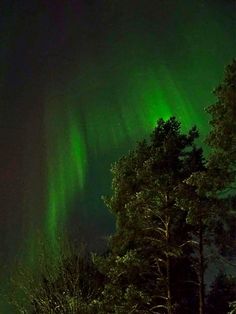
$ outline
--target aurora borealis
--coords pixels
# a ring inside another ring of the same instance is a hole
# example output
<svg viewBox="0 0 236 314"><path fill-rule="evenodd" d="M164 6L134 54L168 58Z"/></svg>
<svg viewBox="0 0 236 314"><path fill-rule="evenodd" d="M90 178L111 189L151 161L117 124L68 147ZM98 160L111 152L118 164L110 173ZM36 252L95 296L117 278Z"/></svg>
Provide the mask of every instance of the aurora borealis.
<svg viewBox="0 0 236 314"><path fill-rule="evenodd" d="M61 109L56 101L56 106L48 104L48 107L53 111L45 113L46 119L45 123L46 129L45 138L49 139L46 145L47 149L47 172L48 192L45 206L47 209L45 217L46 228L51 240L55 244L57 232L63 222L66 218L66 211L71 205L70 203L75 195L79 195L83 190L86 173L86 149L83 137L81 132L79 122L72 110L73 109L66 106ZM50 133L50 137L46 135Z"/></svg>
<svg viewBox="0 0 236 314"><path fill-rule="evenodd" d="M109 194L110 178L109 169L111 164L151 131L157 119L175 115L186 129L196 123L203 137L208 130L207 115L203 109L214 100L211 93L222 77L224 67L235 56L236 48L235 1L187 0L139 0L100 1L76 0L61 1L53 0L5 0L0 3L0 26L1 38L0 59L1 65L0 88L1 92L0 115L1 174L0 179L1 208L0 213L0 261L5 269L10 264L26 256L33 256L37 250L34 240L38 231L44 232L52 246L56 246L57 233L65 228L76 238L82 237L95 249L103 246L103 238L113 230L113 220L101 200L101 194Z"/></svg>

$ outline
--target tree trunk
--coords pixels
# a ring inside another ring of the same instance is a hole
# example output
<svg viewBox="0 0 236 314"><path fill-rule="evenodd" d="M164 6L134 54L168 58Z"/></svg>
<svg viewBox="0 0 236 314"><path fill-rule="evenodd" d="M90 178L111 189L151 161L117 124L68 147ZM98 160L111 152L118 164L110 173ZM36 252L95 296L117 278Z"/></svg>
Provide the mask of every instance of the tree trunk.
<svg viewBox="0 0 236 314"><path fill-rule="evenodd" d="M169 227L170 223L170 219L168 216L167 220L166 231L167 249L167 254L166 258L167 258L166 264L167 268L166 270L167 278L167 312L168 314L172 314L172 307L171 286L170 269L170 257L168 253L169 249L170 233Z"/></svg>
<svg viewBox="0 0 236 314"><path fill-rule="evenodd" d="M202 220L200 220L199 235L199 276L199 314L204 314L205 312L205 299L204 301L205 295L204 274L205 267L204 262L204 255L203 236L203 227Z"/></svg>
<svg viewBox="0 0 236 314"><path fill-rule="evenodd" d="M171 297L170 280L170 258L171 257L167 256L167 306L168 314L172 314L172 304Z"/></svg>

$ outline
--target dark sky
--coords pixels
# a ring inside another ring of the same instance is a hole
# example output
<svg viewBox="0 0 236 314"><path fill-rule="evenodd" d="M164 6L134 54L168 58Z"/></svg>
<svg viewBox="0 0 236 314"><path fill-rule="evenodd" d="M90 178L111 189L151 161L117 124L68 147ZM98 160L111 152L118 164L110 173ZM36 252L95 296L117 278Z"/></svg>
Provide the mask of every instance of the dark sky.
<svg viewBox="0 0 236 314"><path fill-rule="evenodd" d="M0 62L1 66L0 85L0 203L0 258L5 266L32 248L35 231L45 230L52 242L56 232L64 225L75 235L81 234L95 247L100 246L103 237L113 230L113 222L100 198L101 194L108 194L110 183L109 165L126 152L137 141L150 132L158 118L174 115L183 123L184 130L196 123L203 135L207 133L207 116L203 109L214 100L211 93L222 77L224 67L235 55L236 44L235 21L235 1L173 0L121 0L117 1L103 0L37 0L2 0L0 4Z"/></svg>

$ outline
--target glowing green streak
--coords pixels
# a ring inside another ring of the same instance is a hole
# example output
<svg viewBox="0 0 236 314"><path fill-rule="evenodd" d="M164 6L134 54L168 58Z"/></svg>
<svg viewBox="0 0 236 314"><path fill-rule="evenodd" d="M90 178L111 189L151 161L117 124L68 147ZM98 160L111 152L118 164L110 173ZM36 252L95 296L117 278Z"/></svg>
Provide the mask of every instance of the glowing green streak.
<svg viewBox="0 0 236 314"><path fill-rule="evenodd" d="M165 90L165 80L160 81L160 75L152 71L148 68L146 68L141 78L134 70L133 75L133 95L137 93L132 102L134 105L135 101L139 105L137 109L137 115L140 122L139 126L143 131L145 133L150 131L155 125L158 119L162 118L167 119L174 114L170 103L167 98L167 94L172 92L172 90Z"/></svg>
<svg viewBox="0 0 236 314"><path fill-rule="evenodd" d="M109 151L111 148L117 149L125 143L134 141L151 132L158 119L162 118L167 119L171 116L176 115L183 123L184 128L192 125L194 113L193 107L182 93L172 77L172 73L162 65L156 68L150 66L142 67L142 74L138 68L131 67L126 78L126 84L120 86L121 93L112 95L112 97L108 97L110 87L104 87L104 94L106 95L101 98L91 99L91 106L88 112L85 109L86 132L89 149L96 153Z"/></svg>
<svg viewBox="0 0 236 314"><path fill-rule="evenodd" d="M86 164L85 145L82 137L78 127L78 123L72 116L70 122L69 128L70 126L70 140L71 154L72 160L75 166L76 172L76 177L80 189L82 189L84 185L85 172Z"/></svg>
<svg viewBox="0 0 236 314"><path fill-rule="evenodd" d="M46 219L46 227L47 233L54 248L57 248L57 239L58 233L64 225L66 221L70 204L78 193L81 192L84 186L86 167L86 150L82 134L79 128L80 123L74 112L66 106L62 107L56 106L49 104L49 108L51 105L51 111L47 112L46 124L47 136L49 137L47 142L48 158L48 193Z"/></svg>

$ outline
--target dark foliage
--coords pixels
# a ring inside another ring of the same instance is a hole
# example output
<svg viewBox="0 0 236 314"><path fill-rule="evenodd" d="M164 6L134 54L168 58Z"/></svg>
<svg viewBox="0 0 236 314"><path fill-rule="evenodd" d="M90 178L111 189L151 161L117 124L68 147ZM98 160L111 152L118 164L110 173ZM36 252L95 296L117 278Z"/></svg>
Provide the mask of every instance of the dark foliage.
<svg viewBox="0 0 236 314"><path fill-rule="evenodd" d="M223 273L219 273L215 279L211 286L211 289L208 295L207 300L207 307L206 314L226 314L229 312L230 308L229 309L229 304L235 300L236 300L236 278L234 277L227 276L227 275Z"/></svg>

